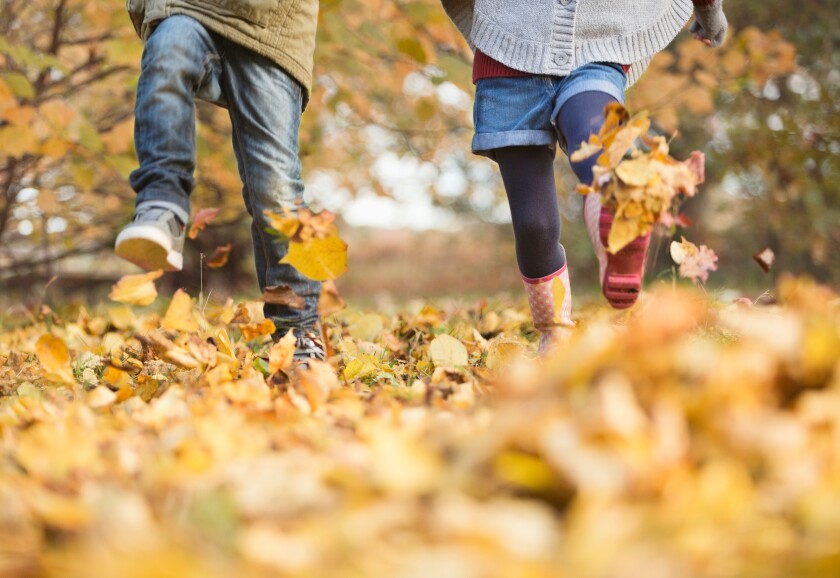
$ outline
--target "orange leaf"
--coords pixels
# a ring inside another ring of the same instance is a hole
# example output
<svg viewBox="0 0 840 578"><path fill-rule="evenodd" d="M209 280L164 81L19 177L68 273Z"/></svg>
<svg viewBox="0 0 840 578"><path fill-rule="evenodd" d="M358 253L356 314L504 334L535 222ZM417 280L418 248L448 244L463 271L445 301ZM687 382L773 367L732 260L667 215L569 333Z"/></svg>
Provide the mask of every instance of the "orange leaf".
<svg viewBox="0 0 840 578"><path fill-rule="evenodd" d="M224 267L228 261L232 246L230 242L226 244L218 247L217 246L213 253L207 261L207 265L211 268L216 269Z"/></svg>
<svg viewBox="0 0 840 578"><path fill-rule="evenodd" d="M216 218L220 212L220 208L204 208L199 210L193 220L188 233L189 238L193 240L197 238L198 233L202 230Z"/></svg>
<svg viewBox="0 0 840 578"><path fill-rule="evenodd" d="M267 286L263 293L263 298L266 303L281 305L285 305L297 309L302 309L306 306L304 299L298 295L287 285Z"/></svg>

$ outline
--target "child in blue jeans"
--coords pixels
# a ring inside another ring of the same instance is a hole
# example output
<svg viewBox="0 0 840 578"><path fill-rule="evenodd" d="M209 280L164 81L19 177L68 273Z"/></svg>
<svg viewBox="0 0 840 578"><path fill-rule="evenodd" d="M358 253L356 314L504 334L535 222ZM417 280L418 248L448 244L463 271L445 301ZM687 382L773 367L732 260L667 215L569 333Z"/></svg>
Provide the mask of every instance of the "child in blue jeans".
<svg viewBox="0 0 840 578"><path fill-rule="evenodd" d="M117 235L115 254L146 269L178 270L182 269L185 226L190 216L190 195L195 185L195 98L199 98L228 108L233 130L233 145L243 186L245 206L252 219L251 229L259 288L285 284L305 300L303 309L266 303L265 316L274 320L278 337L293 329L297 337L296 359L325 358L316 314L321 284L302 275L292 266L278 263L288 252L288 244L266 234L269 223L263 212L281 213L302 206L303 187L298 142L299 121L311 87L318 0L128 0L127 6L138 33L145 41L135 109L135 144L140 167L129 176L137 197L134 219Z"/></svg>
<svg viewBox="0 0 840 578"><path fill-rule="evenodd" d="M511 210L518 263L536 328L541 332L539 352L543 354L568 334L571 321L571 292L565 251L559 242L561 225L552 164L557 143L566 154L572 152L603 126L605 105L624 101L624 90L639 78L655 54L666 47L694 13L691 35L710 46L720 46L728 29L721 0L642 0L631 2L615 0L442 0L443 6L475 52L473 79L476 86L472 151L498 162ZM641 237L613 256L605 248L612 216L595 193L585 198L584 219L599 261L603 294L614 308L630 307L638 298L649 237ZM590 184L597 155L571 165L580 182Z"/></svg>

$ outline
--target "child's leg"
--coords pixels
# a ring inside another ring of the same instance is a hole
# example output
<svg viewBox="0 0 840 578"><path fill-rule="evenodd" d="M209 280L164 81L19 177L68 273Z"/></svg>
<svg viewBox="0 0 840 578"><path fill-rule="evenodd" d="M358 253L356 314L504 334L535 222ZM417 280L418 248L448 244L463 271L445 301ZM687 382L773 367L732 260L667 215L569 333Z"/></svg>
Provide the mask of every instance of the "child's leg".
<svg viewBox="0 0 840 578"><path fill-rule="evenodd" d="M304 186L301 177L298 136L302 109L302 87L275 63L231 42L222 41L224 49L222 81L233 127L233 144L244 186L243 193L247 210L252 217L252 233L257 274L261 291L267 286L286 285L303 298L306 305L301 309L267 303L264 308L266 316L272 318L281 336L293 327L300 335L317 326L320 283L307 278L293 267L279 262L288 252L288 244L265 232L270 225L264 214L265 210L277 213L303 205Z"/></svg>
<svg viewBox="0 0 840 578"><path fill-rule="evenodd" d="M571 326L571 293L564 249L559 243L561 223L553 171L553 154L547 146L518 146L495 149L495 157L499 164L510 206L516 246L517 259L527 294L535 326L541 333L540 352L545 353L552 344L566 335L565 327Z"/></svg>
<svg viewBox="0 0 840 578"><path fill-rule="evenodd" d="M145 44L138 86L135 114L135 145L140 167L130 175L130 184L137 193L137 208L134 220L117 237L116 250L118 255L148 269L181 269L184 238L183 230L190 213L189 196L194 187L195 149L195 98L211 61L218 58L211 36L197 21L186 16L172 16L163 20Z"/></svg>
<svg viewBox="0 0 840 578"><path fill-rule="evenodd" d="M614 308L626 308L632 306L638 297L641 287L644 262L651 235L638 238L614 255L606 252L607 239L612 222L612 213L602 208L600 194L591 194L586 196L584 203L584 219L600 265L600 278L604 295ZM572 96L560 109L558 117L558 126L568 147L568 153L572 152L593 133L597 134L604 122L604 109L607 104L616 101L614 97L603 92L589 91ZM576 163L571 163L573 170L582 183L592 183L592 168L597 163L597 155Z"/></svg>
<svg viewBox="0 0 840 578"><path fill-rule="evenodd" d="M189 196L194 188L195 150L195 98L207 70L208 61L219 58L211 37L201 24L191 18L179 15L164 19L145 44L138 86L135 114L135 143L140 167L131 174L130 181L137 194L137 204L147 201L168 201L176 205L189 215Z"/></svg>

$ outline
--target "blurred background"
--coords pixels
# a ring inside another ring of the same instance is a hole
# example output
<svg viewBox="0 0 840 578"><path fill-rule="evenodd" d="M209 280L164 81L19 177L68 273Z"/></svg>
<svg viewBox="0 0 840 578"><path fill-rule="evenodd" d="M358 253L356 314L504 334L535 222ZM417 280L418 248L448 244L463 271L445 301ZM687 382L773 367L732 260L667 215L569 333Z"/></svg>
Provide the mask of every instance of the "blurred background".
<svg viewBox="0 0 840 578"><path fill-rule="evenodd" d="M315 87L300 136L309 203L337 213L342 234L349 244L349 272L337 282L347 300L368 304L444 295L468 297L520 291L509 214L495 165L471 154L471 54L436 0L325 0L321 1ZM709 50L683 32L629 93L630 111L648 110L655 120L654 131L672 138L672 156L686 159L693 149L706 152L708 181L683 210L694 224L687 230L664 231L648 271L648 282L673 279L667 244L673 235L712 247L721 260L707 287L757 296L774 284L774 274L790 270L840 287L840 30L837 26L838 0L737 0L724 4L731 28L725 46ZM0 304L101 299L116 279L137 269L114 258L110 248L119 229L131 216L134 196L126 177L135 166L132 112L142 47L120 2L97 0L0 0ZM184 287L193 294L257 296L249 233L225 110L202 104L198 108L198 184L192 209L218 207L221 215L187 247L185 272L164 277L164 288ZM581 201L566 159L558 156L556 167L566 246L576 291L585 296L597 295L597 267L581 221ZM204 263L217 246L232 244L230 261L213 270ZM769 275L751 257L766 247L777 257Z"/></svg>

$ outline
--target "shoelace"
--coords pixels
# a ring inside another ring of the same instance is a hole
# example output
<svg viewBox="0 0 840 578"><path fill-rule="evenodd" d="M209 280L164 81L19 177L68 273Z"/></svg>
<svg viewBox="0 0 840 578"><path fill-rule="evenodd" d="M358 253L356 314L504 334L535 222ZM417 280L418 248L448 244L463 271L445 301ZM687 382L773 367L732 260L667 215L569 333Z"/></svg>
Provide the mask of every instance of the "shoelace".
<svg viewBox="0 0 840 578"><path fill-rule="evenodd" d="M320 336L313 331L305 331L303 334L298 336L296 342L296 350L294 355L295 359L301 360L310 359L325 360L326 354L324 346Z"/></svg>

